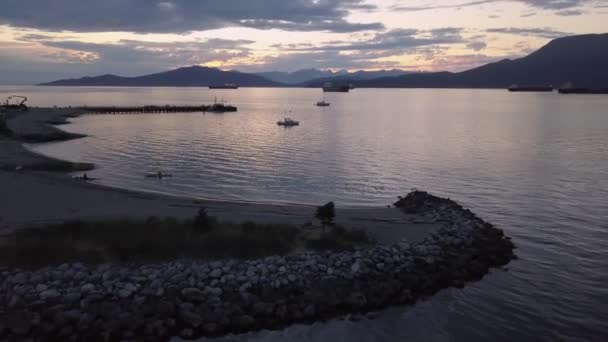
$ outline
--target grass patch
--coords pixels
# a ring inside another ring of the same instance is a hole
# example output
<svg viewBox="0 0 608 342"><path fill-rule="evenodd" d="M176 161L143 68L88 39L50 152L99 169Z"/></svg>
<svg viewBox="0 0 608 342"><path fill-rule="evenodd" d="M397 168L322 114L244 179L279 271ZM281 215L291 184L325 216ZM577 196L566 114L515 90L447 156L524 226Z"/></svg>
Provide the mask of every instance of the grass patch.
<svg viewBox="0 0 608 342"><path fill-rule="evenodd" d="M0 265L9 266L40 266L71 262L99 263L104 262L136 262L165 261L180 258L208 259L221 258L254 258L277 254L283 255L292 253L296 250L341 250L370 242L365 232L334 229L326 234L306 231L294 226L245 222L241 224L218 222L213 218L205 218L205 229L201 229L201 219L200 214L193 219L183 220L152 217L146 220L73 221L36 228L17 231L11 235L0 237Z"/></svg>
<svg viewBox="0 0 608 342"><path fill-rule="evenodd" d="M305 238L305 245L307 249L315 251L337 251L349 249L359 245L370 245L374 243L363 229L355 229L347 230L346 228L339 226L335 226L327 233L314 237Z"/></svg>

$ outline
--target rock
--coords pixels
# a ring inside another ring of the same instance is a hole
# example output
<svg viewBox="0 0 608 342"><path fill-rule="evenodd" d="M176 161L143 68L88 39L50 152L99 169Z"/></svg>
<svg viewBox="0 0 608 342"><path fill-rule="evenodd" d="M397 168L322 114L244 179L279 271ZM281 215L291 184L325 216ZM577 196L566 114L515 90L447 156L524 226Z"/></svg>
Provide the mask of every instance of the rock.
<svg viewBox="0 0 608 342"><path fill-rule="evenodd" d="M40 293L41 292L43 292L47 290L48 288L48 286L44 284L38 284L36 287L36 291Z"/></svg>
<svg viewBox="0 0 608 342"><path fill-rule="evenodd" d="M202 317L190 311L183 311L183 310L179 312L179 318L190 326L195 328L200 326L201 325L203 321Z"/></svg>
<svg viewBox="0 0 608 342"><path fill-rule="evenodd" d="M95 286L89 282L81 287L81 291L85 293L89 293L90 292L95 291Z"/></svg>
<svg viewBox="0 0 608 342"><path fill-rule="evenodd" d="M181 292L182 298L183 298L188 301L197 302L201 302L205 300L206 296L202 291L196 288L183 288Z"/></svg>
<svg viewBox="0 0 608 342"><path fill-rule="evenodd" d="M190 339L194 337L194 331L191 329L182 329L179 334L181 338Z"/></svg>
<svg viewBox="0 0 608 342"><path fill-rule="evenodd" d="M222 273L222 270L220 268L216 268L215 270L214 268L212 272L211 270L210 276L213 278L217 278L221 277Z"/></svg>
<svg viewBox="0 0 608 342"><path fill-rule="evenodd" d="M216 332L218 327L216 323L214 323L210 322L212 323L207 323L203 325L203 331L207 334L212 334Z"/></svg>
<svg viewBox="0 0 608 342"><path fill-rule="evenodd" d="M252 316L247 315L243 315L243 316L238 317L235 322L237 327L242 330L246 330L252 327L255 322L255 321Z"/></svg>
<svg viewBox="0 0 608 342"><path fill-rule="evenodd" d="M122 289L117 292L118 297L122 299L125 299L131 296L131 292L125 289Z"/></svg>
<svg viewBox="0 0 608 342"><path fill-rule="evenodd" d="M87 276L87 273L86 273L82 271L79 271L75 273L73 279L76 281L80 281L84 280Z"/></svg>
<svg viewBox="0 0 608 342"><path fill-rule="evenodd" d="M355 308L364 308L367 304L367 299L363 293L359 292L354 292L347 297L346 302L351 306Z"/></svg>
<svg viewBox="0 0 608 342"><path fill-rule="evenodd" d="M51 289L43 291L39 295L41 300L47 300L56 298L60 296L60 292L56 290L52 289Z"/></svg>
<svg viewBox="0 0 608 342"><path fill-rule="evenodd" d="M223 294L223 290L221 288L217 287L216 288L212 288L211 287L210 292L213 296L217 297L221 296Z"/></svg>
<svg viewBox="0 0 608 342"><path fill-rule="evenodd" d="M351 265L351 272L354 273L358 273L360 271L361 267L360 263L358 261L356 262Z"/></svg>
<svg viewBox="0 0 608 342"><path fill-rule="evenodd" d="M306 306L303 312L304 316L308 318L310 318L314 317L316 312L314 304L310 304Z"/></svg>
<svg viewBox="0 0 608 342"><path fill-rule="evenodd" d="M24 273L18 273L12 277L11 282L14 284L24 284L27 282L28 278L26 274Z"/></svg>

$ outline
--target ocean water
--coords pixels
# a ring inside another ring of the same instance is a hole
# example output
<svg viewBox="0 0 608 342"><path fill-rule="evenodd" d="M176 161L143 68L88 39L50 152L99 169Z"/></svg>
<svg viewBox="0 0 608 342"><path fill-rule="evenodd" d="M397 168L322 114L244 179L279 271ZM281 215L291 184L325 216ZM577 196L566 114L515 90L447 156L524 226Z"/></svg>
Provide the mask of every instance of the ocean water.
<svg viewBox="0 0 608 342"><path fill-rule="evenodd" d="M382 312L377 319L356 322L334 321L307 326L297 325L283 330L228 337L222 340L286 341L608 341L608 96L562 95L547 93L511 93L501 90L441 90L357 89L347 94L327 94L328 109L313 106L323 96L317 89L263 89L211 90L199 88L70 88L2 87L0 97L9 93L27 94L32 105L70 105L199 104L223 98L240 108L236 113L215 114L123 115L94 115L79 117L62 129L90 135L80 140L32 146L39 152L70 160L94 163L99 167L89 174L112 186L205 198L318 204L332 200L343 206L387 205L414 187L456 200L504 230L515 242L519 259L510 263L506 270L494 270L482 280L461 289L448 289L412 307L399 307ZM285 113L301 122L299 127L284 129L275 124ZM159 181L144 178L145 173L159 170L174 174L172 178Z"/></svg>

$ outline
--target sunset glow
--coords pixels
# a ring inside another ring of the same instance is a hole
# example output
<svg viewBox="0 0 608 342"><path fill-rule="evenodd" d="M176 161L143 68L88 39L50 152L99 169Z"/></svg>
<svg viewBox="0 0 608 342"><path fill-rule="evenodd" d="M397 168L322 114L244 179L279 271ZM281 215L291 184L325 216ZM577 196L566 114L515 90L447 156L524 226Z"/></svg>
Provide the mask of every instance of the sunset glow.
<svg viewBox="0 0 608 342"><path fill-rule="evenodd" d="M492 61L522 56L538 48L553 38L572 34L608 32L608 0L553 0L539 1L525 0L447 1L419 0L332 0L285 2L279 1L257 1L244 4L240 1L203 2L180 0L151 2L132 8L142 15L132 16L129 8L85 4L79 1L63 0L65 6L37 5L42 8L37 15L28 15L27 8L33 1L9 1L9 10L0 14L0 31L2 83L40 81L54 78L111 73L131 76L189 65L199 65L251 72L276 70L289 71L305 68L360 70L392 69L435 71L440 70L459 71Z"/></svg>

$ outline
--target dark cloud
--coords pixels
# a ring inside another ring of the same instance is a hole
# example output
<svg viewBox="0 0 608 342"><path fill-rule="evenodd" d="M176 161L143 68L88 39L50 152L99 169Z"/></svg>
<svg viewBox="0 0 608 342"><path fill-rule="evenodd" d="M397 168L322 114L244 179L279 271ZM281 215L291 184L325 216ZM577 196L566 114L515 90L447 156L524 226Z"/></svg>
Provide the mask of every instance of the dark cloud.
<svg viewBox="0 0 608 342"><path fill-rule="evenodd" d="M507 28L491 28L486 30L486 32L491 33L495 33L510 34L522 36L532 36L546 38L551 39L566 36L572 34L565 32L559 31L549 28L523 28L509 27Z"/></svg>
<svg viewBox="0 0 608 342"><path fill-rule="evenodd" d="M353 10L366 11L375 10L375 6L367 4L364 0L297 0L293 1L279 0L252 1L244 0L105 0L101 1L85 0L3 0L0 15L0 24L54 31L66 30L80 32L122 31L142 33L180 33L192 31L199 31L232 26L239 26L266 29L276 28L295 31L316 31L349 32L384 28L381 23L362 24L349 22L345 19Z"/></svg>
<svg viewBox="0 0 608 342"><path fill-rule="evenodd" d="M556 12L557 15L564 16L576 16L584 14L584 12L580 10L564 10Z"/></svg>
<svg viewBox="0 0 608 342"><path fill-rule="evenodd" d="M425 31L414 29L395 29L375 34L366 39L350 41L332 41L317 45L298 45L294 47L283 45L282 47L288 50L297 51L374 51L381 52L385 51L393 55L402 51L417 47L433 45L462 43L466 40L461 36L462 28L439 28Z"/></svg>
<svg viewBox="0 0 608 342"><path fill-rule="evenodd" d="M468 1L455 4L445 4L445 2L436 2L438 3L422 6L408 6L398 3L392 7L393 10L404 11L422 11L440 9L458 9L468 7L477 6L490 3L509 2L519 2L535 8L547 10L562 10L576 8L588 4L593 4L606 2L606 0L478 0L476 1Z"/></svg>

